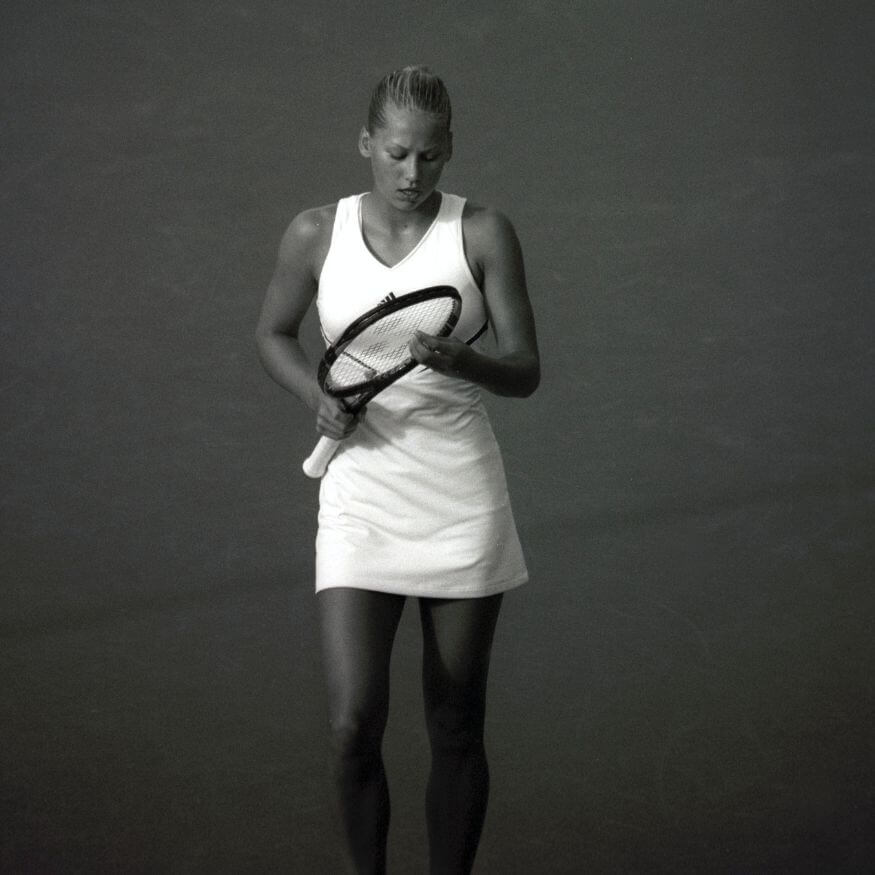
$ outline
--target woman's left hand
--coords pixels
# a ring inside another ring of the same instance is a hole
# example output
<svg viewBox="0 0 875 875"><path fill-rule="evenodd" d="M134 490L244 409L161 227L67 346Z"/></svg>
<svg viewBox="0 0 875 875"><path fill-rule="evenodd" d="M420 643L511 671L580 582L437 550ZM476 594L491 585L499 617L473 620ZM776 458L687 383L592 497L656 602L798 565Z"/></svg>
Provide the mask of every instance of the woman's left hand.
<svg viewBox="0 0 875 875"><path fill-rule="evenodd" d="M419 363L440 373L465 380L465 364L472 351L470 347L456 338L440 338L417 331L414 338L410 343L409 347L414 359Z"/></svg>

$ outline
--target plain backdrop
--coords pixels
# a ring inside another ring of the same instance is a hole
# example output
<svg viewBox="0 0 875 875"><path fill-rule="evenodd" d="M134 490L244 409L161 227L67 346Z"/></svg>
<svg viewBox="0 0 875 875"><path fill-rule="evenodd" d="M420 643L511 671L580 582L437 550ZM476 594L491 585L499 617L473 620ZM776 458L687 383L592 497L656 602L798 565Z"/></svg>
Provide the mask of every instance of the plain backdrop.
<svg viewBox="0 0 875 875"><path fill-rule="evenodd" d="M543 387L528 401L489 399L533 581L507 598L495 645L488 721L494 793L477 866L481 873L864 871L873 857L873 381L873 15L867 3L652 0L523 0L413 4L256 0L174 3L155 0L7 0L0 39L2 521L0 871L14 873L338 872L341 858L327 764L312 577L317 488L298 467L315 438L310 417L266 377L255 356L253 330L282 231L299 210L369 188L368 167L354 148L371 87L386 70L426 62L446 79L454 101L456 151L441 187L506 211L522 239L543 354ZM419 690L417 612L408 610L398 638L386 756L393 793L392 873L424 872L423 790L428 761ZM312 317L305 331L315 361L319 343Z"/></svg>

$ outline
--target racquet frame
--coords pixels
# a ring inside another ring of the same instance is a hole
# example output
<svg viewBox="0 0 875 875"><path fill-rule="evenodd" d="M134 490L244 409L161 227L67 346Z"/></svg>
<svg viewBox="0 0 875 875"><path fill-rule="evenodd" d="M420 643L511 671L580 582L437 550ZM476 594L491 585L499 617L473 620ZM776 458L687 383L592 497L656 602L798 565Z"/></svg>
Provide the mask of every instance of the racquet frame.
<svg viewBox="0 0 875 875"><path fill-rule="evenodd" d="M321 389L327 394L342 400L345 407L352 414L359 412L371 399L398 379L415 368L418 363L411 356L409 361L371 379L340 388L331 388L328 383L331 367L344 352L346 346L360 334L376 322L398 311L422 302L438 298L449 298L453 300L453 307L442 328L434 334L439 337L448 337L457 324L461 308L461 296L455 288L445 285L437 285L400 295L378 305L355 319L329 347L325 352L318 368L317 379ZM317 478L322 476L340 442L323 436L303 465L304 473L310 477Z"/></svg>
<svg viewBox="0 0 875 875"><path fill-rule="evenodd" d="M326 351L319 365L317 377L321 389L331 396L345 399L351 396L369 394L368 400L384 388L415 367L418 363L411 357L410 361L375 378L338 389L333 389L327 385L331 367L344 352L345 348L360 334L372 325L393 313L419 303L437 298L453 298L454 307L443 328L436 336L445 337L451 333L457 323L461 307L461 297L455 288L445 285L437 285L400 295L380 304L355 319Z"/></svg>

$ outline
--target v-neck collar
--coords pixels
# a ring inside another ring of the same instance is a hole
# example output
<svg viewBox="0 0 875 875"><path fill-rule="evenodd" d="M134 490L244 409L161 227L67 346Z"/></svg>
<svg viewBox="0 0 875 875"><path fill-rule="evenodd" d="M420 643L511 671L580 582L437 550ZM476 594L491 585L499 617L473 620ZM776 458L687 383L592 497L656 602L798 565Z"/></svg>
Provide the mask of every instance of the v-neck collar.
<svg viewBox="0 0 875 875"><path fill-rule="evenodd" d="M391 266L380 259L369 245L365 237L363 227L363 215L362 211L365 194L360 196L357 207L357 218L359 237L362 245L373 260L385 270L392 271L400 267L412 258L423 245L438 222L445 205L445 197L441 192L441 198L438 209L431 223L411 250L401 259Z"/></svg>

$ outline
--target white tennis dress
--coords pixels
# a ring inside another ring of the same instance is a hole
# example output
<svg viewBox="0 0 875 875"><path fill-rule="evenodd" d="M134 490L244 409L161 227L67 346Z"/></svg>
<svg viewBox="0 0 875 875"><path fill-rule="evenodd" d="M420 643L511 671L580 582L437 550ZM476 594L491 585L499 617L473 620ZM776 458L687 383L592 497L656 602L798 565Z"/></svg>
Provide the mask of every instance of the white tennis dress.
<svg viewBox="0 0 875 875"><path fill-rule="evenodd" d="M343 442L321 482L318 533L316 543L316 589L351 587L404 595L443 598L480 597L507 590L526 582L528 576L510 505L502 460L477 386L419 366L375 397L353 435ZM425 286L444 284L458 288L464 304L453 336L476 345L487 325L484 301L466 262L462 233L463 198L443 193L438 215L416 247L400 263L388 268L373 255L364 241L361 224L362 194L339 200L330 248L319 279L317 306L323 334L329 344L357 317L391 294L398 296Z"/></svg>

